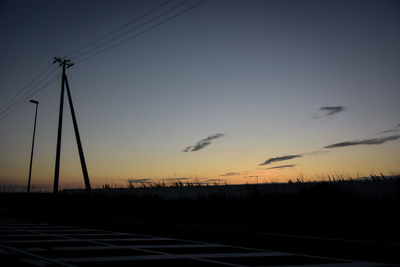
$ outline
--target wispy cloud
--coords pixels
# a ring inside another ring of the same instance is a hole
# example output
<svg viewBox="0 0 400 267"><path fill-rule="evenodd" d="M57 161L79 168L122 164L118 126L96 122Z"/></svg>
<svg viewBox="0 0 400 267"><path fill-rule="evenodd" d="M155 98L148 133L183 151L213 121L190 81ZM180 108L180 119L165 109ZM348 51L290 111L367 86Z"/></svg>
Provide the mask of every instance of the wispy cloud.
<svg viewBox="0 0 400 267"><path fill-rule="evenodd" d="M392 130L387 130L375 133L377 134L381 134L392 133L399 132L400 130L400 129L390 129Z"/></svg>
<svg viewBox="0 0 400 267"><path fill-rule="evenodd" d="M234 176L241 175L241 173L237 172L229 172L227 173L219 175L222 176Z"/></svg>
<svg viewBox="0 0 400 267"><path fill-rule="evenodd" d="M182 150L184 152L192 152L200 150L207 146L211 144L211 141L219 138L224 136L226 134L217 133L199 141L194 145L193 146L189 146Z"/></svg>
<svg viewBox="0 0 400 267"><path fill-rule="evenodd" d="M349 146L362 145L379 145L387 142L396 140L400 138L400 135L393 135L391 136L390 136L378 138L365 139L361 140L347 141L341 142L323 147L327 149L332 148L345 147Z"/></svg>
<svg viewBox="0 0 400 267"><path fill-rule="evenodd" d="M313 151L299 154L295 154L278 157L274 157L270 158L263 163L258 165L261 166L271 164L277 162L279 162L293 159L303 157L314 156L324 154L331 152L332 151L326 150L317 150ZM283 165L275 167L267 168L268 169L291 167L296 166L296 165L291 164L289 165Z"/></svg>
<svg viewBox="0 0 400 267"><path fill-rule="evenodd" d="M325 112L327 116L331 116L337 113L341 112L345 110L343 106L324 106L326 107L322 107L318 110Z"/></svg>
<svg viewBox="0 0 400 267"><path fill-rule="evenodd" d="M263 163L259 164L260 166L265 165L271 164L271 163L283 161L290 160L296 158L302 157L304 155L300 154L296 154L298 155L289 155L278 157L276 157L270 158Z"/></svg>
<svg viewBox="0 0 400 267"><path fill-rule="evenodd" d="M323 117L327 117L332 116L340 112L341 112L345 111L345 107L341 106L325 106L318 109L320 114L314 116L311 118L318 119Z"/></svg>
<svg viewBox="0 0 400 267"><path fill-rule="evenodd" d="M131 183L148 183L152 181L153 180L149 178L146 178L142 179L129 179L128 181Z"/></svg>
<svg viewBox="0 0 400 267"><path fill-rule="evenodd" d="M206 179L208 180L204 180L203 183L217 183L225 181L225 179Z"/></svg>
<svg viewBox="0 0 400 267"><path fill-rule="evenodd" d="M378 135L381 134L391 133L400 132L400 124L397 125L397 126L391 129L375 133L376 134Z"/></svg>
<svg viewBox="0 0 400 267"><path fill-rule="evenodd" d="M296 164L289 164L287 165L282 165L274 167L266 168L269 169L281 169L288 168L296 166Z"/></svg>
<svg viewBox="0 0 400 267"><path fill-rule="evenodd" d="M189 180L193 178L183 177L176 177L178 178L175 177L173 178L164 178L163 180L179 181L184 180Z"/></svg>

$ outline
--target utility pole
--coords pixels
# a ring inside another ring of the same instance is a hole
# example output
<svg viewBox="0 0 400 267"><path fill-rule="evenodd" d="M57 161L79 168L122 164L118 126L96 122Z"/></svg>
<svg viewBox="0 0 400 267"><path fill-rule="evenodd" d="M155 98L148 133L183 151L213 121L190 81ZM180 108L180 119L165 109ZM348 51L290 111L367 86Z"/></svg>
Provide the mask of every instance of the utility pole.
<svg viewBox="0 0 400 267"><path fill-rule="evenodd" d="M62 60L59 58L55 57L53 63L59 62L62 67L61 91L60 102L59 111L58 132L57 138L56 155L55 167L53 192L54 194L58 193L59 175L60 159L61 145L62 125L63 115L64 93L64 86L65 72L67 64L69 64L66 59Z"/></svg>
<svg viewBox="0 0 400 267"><path fill-rule="evenodd" d="M88 173L84 154L81 142L78 126L76 118L73 104L68 81L66 74L65 76L65 81L67 92L69 103L72 118L73 122L75 135L77 143L80 159L85 185L86 190L88 194L91 194L91 189L89 177Z"/></svg>
<svg viewBox="0 0 400 267"><path fill-rule="evenodd" d="M31 151L30 166L29 171L28 184L27 189L27 193L31 192L30 191L31 178L32 168L33 156L34 150L35 134L36 130L37 114L38 106L39 102L35 100L28 101L36 105L35 112L34 126L33 135Z"/></svg>
<svg viewBox="0 0 400 267"><path fill-rule="evenodd" d="M59 119L58 126L57 144L56 157L54 179L54 187L53 192L54 194L58 193L59 176L60 160L61 145L62 125L63 115L64 95L65 87L67 88L67 92L71 114L73 122L74 130L78 148L82 170L84 178L85 186L87 194L91 196L91 189L90 182L83 150L81 141L77 122L74 109L70 90L66 73L66 69L74 65L73 63L70 63L70 60L55 57L53 63L58 62L60 67L62 67L61 95L60 98Z"/></svg>

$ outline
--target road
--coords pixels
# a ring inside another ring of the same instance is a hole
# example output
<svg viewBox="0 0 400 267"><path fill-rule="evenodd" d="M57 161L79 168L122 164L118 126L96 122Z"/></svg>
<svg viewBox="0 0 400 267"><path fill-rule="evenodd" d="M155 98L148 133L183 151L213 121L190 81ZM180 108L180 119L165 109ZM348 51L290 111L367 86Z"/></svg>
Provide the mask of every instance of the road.
<svg viewBox="0 0 400 267"><path fill-rule="evenodd" d="M73 226L53 224L45 224L21 222L11 218L0 218L0 265L5 266L136 266L188 266L192 267L205 266L315 266L335 267L340 266L395 266L380 263L341 259L329 257L307 255L303 254L245 247L167 237L129 233L99 229L85 228Z"/></svg>

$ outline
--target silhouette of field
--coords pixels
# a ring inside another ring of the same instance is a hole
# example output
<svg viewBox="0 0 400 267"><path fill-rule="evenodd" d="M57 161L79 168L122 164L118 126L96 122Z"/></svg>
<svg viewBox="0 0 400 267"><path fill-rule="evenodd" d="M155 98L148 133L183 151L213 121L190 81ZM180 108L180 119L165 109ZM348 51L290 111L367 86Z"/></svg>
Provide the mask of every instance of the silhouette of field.
<svg viewBox="0 0 400 267"><path fill-rule="evenodd" d="M317 182L267 185L261 184L234 186L197 186L158 188L120 189L94 190L91 198L81 192L68 190L56 195L48 193L0 193L1 213L3 217L16 218L21 221L53 223L91 228L95 226L105 230L155 235L244 247L320 256L352 260L400 264L400 258L397 252L400 248L400 237L398 211L400 200L400 180L396 178L388 179L376 179L345 181ZM116 245L123 245L129 241L119 240ZM184 193L178 195L179 190Z"/></svg>

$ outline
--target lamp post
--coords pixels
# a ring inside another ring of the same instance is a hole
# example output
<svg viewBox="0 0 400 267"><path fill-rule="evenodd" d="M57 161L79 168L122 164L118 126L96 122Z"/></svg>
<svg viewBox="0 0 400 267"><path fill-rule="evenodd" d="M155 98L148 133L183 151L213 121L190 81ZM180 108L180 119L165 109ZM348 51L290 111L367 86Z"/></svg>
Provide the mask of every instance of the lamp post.
<svg viewBox="0 0 400 267"><path fill-rule="evenodd" d="M30 162L29 175L28 182L27 193L31 192L30 191L31 178L32 166L33 157L34 147L35 136L36 128L37 114L38 106L39 102L35 100L28 101L36 105L35 116L34 124L33 135L32 143L31 154Z"/></svg>

